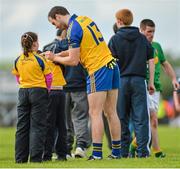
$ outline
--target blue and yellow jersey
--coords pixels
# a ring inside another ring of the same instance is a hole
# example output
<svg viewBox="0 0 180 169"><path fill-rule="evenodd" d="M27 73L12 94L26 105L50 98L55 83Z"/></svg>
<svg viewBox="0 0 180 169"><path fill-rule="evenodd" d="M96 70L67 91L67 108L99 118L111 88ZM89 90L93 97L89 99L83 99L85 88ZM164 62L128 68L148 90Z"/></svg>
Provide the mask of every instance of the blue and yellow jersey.
<svg viewBox="0 0 180 169"><path fill-rule="evenodd" d="M69 48L76 48L80 47L80 61L82 65L86 68L90 76L93 73L98 70L112 60L112 58L113 58L109 49L103 38L101 33L95 23L89 18L85 16L79 16L73 15L70 19L68 27L67 35L69 46Z"/></svg>
<svg viewBox="0 0 180 169"><path fill-rule="evenodd" d="M65 79L63 75L62 70L60 66L60 65L57 64L57 65L51 61L50 60L46 61L48 62L48 66L49 65L52 72L53 78L52 85L51 83L52 88L55 87L64 86L66 83Z"/></svg>
<svg viewBox="0 0 180 169"><path fill-rule="evenodd" d="M20 55L15 61L14 67L12 71L12 74L19 76L20 88L26 88L41 87L46 88L45 75L46 75L52 72L51 71L50 68L45 59L34 52L30 52L28 57L27 57L23 54Z"/></svg>

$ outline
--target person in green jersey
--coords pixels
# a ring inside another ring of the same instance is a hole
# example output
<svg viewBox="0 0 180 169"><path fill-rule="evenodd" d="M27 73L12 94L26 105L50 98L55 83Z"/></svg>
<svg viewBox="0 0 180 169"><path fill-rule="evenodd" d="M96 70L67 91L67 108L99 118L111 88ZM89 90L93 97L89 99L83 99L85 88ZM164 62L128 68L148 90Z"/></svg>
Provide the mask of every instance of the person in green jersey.
<svg viewBox="0 0 180 169"><path fill-rule="evenodd" d="M159 104L160 97L160 93L162 90L162 86L160 80L160 76L161 66L162 66L165 72L170 78L171 79L174 90L176 90L179 88L179 84L176 78L176 75L171 65L166 59L160 44L158 42L154 42L153 40L155 31L155 24L152 20L148 19L143 19L140 24L140 29L141 33L145 35L148 40L152 45L154 49L154 56L155 68L154 81L154 85L156 89L156 91L153 95L149 95L149 105L151 120L152 140L152 148L155 155L155 157L161 157L161 158L165 157L165 152L164 154L160 148L160 147L158 139L158 129L157 131L158 125L158 120L157 115ZM135 151L137 146L136 141L136 139L134 139L131 144L130 147L130 155L133 156L135 155ZM147 81L149 81L149 72L147 69Z"/></svg>

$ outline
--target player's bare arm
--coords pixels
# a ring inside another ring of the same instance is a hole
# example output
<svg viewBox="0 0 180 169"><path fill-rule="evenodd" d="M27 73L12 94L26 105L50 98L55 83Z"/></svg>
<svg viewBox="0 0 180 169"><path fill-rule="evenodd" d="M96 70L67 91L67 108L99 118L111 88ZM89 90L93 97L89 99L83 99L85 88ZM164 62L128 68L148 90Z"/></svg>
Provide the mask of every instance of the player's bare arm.
<svg viewBox="0 0 180 169"><path fill-rule="evenodd" d="M154 63L154 59L155 58L151 59L148 61L149 67L149 82L148 87L149 93L150 95L154 93L155 92L154 81L154 71L155 67Z"/></svg>
<svg viewBox="0 0 180 169"><path fill-rule="evenodd" d="M179 84L176 78L176 75L171 65L168 61L166 61L162 63L163 68L166 74L171 78L174 89L178 89L179 88Z"/></svg>
<svg viewBox="0 0 180 169"><path fill-rule="evenodd" d="M79 61L80 53L80 48L72 48L67 51L63 52L59 53L54 55L53 53L49 51L45 52L46 58L52 61L60 63L65 65L74 66L78 65ZM62 53L62 57L61 54L61 53Z"/></svg>
<svg viewBox="0 0 180 169"><path fill-rule="evenodd" d="M56 54L56 56L65 57L69 56L69 50L65 50L67 51L63 51L61 52Z"/></svg>

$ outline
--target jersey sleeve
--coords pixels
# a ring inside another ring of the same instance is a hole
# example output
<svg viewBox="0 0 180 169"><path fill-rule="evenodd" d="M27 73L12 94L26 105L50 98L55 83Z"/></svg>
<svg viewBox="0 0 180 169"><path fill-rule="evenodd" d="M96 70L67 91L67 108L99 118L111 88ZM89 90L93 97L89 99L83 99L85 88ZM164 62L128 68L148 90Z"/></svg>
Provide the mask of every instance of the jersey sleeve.
<svg viewBox="0 0 180 169"><path fill-rule="evenodd" d="M161 45L158 43L158 50L160 63L164 63L162 62L166 61L166 59L163 52Z"/></svg>
<svg viewBox="0 0 180 169"><path fill-rule="evenodd" d="M13 75L19 75L18 71L14 68L13 68L11 72Z"/></svg>
<svg viewBox="0 0 180 169"><path fill-rule="evenodd" d="M11 72L13 75L19 76L19 73L17 68L17 64L19 57L14 61L14 66Z"/></svg>
<svg viewBox="0 0 180 169"><path fill-rule="evenodd" d="M82 41L83 31L79 23L75 20L69 25L69 27L67 33L68 42L69 48L76 48L80 47L81 39Z"/></svg>
<svg viewBox="0 0 180 169"><path fill-rule="evenodd" d="M49 65L46 59L40 56L38 56L41 60L43 62L39 63L41 67L44 74L45 75L52 73L51 72L50 66ZM38 60L38 62L39 62L39 61Z"/></svg>

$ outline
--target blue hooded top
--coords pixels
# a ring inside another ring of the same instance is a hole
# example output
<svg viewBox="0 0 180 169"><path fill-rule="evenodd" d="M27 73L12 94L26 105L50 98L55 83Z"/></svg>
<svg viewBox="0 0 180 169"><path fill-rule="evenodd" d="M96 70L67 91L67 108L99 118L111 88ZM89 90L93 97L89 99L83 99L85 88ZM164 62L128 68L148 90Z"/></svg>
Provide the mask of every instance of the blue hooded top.
<svg viewBox="0 0 180 169"><path fill-rule="evenodd" d="M144 35L140 33L138 28L136 27L128 26L130 27L123 27L118 30L116 34L112 36L110 40L108 45L111 51L113 56L118 59L118 64L120 69L121 75L121 77L126 76L141 76L145 78L146 78L146 71L147 67L146 64L149 59L153 58L153 48Z"/></svg>

